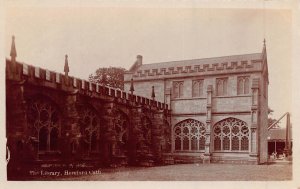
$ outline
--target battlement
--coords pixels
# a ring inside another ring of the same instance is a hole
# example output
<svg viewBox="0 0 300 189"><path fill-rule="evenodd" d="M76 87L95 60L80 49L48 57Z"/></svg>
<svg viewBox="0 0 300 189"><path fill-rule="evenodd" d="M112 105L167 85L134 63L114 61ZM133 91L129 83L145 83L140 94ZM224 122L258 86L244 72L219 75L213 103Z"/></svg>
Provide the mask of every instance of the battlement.
<svg viewBox="0 0 300 189"><path fill-rule="evenodd" d="M187 60L167 62L148 64L144 64L138 68L135 72L126 72L126 76L125 80L127 81L129 77L139 78L158 77L172 77L172 75L176 76L181 75L192 75L196 74L199 75L221 74L231 72L244 72L261 71L262 67L262 58L263 58L261 53L256 53L254 54L238 55L222 57L202 59Z"/></svg>
<svg viewBox="0 0 300 189"><path fill-rule="evenodd" d="M168 106L167 104L140 96L132 95L126 92L119 89L114 88L105 86L82 79L70 76L66 77L64 74L37 67L23 63L16 62L14 66L10 60L6 59L6 79L18 81L25 80L30 83L35 83L41 86L56 88L58 90L70 90L77 91L81 94L91 96L93 93L104 96L114 98L118 101L123 102L137 106L146 106L156 108L160 110L168 110ZM97 99L97 95L94 95L95 96Z"/></svg>

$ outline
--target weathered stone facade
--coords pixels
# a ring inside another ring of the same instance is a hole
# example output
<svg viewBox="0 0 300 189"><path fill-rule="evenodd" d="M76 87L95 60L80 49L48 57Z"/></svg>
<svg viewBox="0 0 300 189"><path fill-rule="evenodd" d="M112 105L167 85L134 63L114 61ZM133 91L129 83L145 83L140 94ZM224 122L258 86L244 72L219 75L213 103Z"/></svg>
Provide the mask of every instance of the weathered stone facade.
<svg viewBox="0 0 300 189"><path fill-rule="evenodd" d="M11 60L6 59L6 127L8 163L8 174L9 178L22 175L26 171L31 170L45 163L65 165L85 163L94 167L132 165L150 166L162 163L162 153L170 150L170 144L166 134L171 132L165 130L171 128L167 125L169 117L168 105L160 102L115 89L107 87L72 77L68 75L69 67L65 67L65 75L17 62L13 56Z"/></svg>
<svg viewBox="0 0 300 189"><path fill-rule="evenodd" d="M262 53L239 55L214 58L188 60L148 64L143 64L142 60L142 56L138 55L137 60L131 68L125 75L125 91L128 91L130 86L130 80L133 79L135 84L135 92L139 95L144 95L150 99L152 85L155 89L156 99L169 105L171 112L171 127L172 149L170 153L164 153L166 157L172 156L178 162L197 162L195 161L217 162L263 163L267 161L267 144L266 140L267 128L268 100L268 73L266 48L265 44Z"/></svg>
<svg viewBox="0 0 300 189"><path fill-rule="evenodd" d="M131 165L150 166L157 164L170 164L184 162L200 162L209 163L214 162L257 163L263 163L267 161L267 152L268 76L267 57L265 44L262 53L203 59L189 60L150 64L142 64L142 56L138 56L135 64L125 74L125 90L123 91L93 83L70 76L67 55L65 61L64 74L54 72L22 63L16 61L16 48L13 40L10 60L6 59L6 128L7 144L8 176L12 178L43 164L55 165L84 164L94 167Z"/></svg>

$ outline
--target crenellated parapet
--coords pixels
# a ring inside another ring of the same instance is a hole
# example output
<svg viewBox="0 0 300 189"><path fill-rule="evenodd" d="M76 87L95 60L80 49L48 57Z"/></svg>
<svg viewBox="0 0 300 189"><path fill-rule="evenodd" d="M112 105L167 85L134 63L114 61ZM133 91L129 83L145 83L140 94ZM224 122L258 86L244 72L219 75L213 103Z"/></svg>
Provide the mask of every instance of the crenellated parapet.
<svg viewBox="0 0 300 189"><path fill-rule="evenodd" d="M239 55L228 57L223 57L204 59L187 60L170 62L166 62L151 64L146 64L142 65L134 71L130 71L125 73L125 81L127 81L131 78L141 79L163 77L161 78L168 77L188 76L197 75L210 75L226 73L250 72L259 71L262 69L262 60L261 53L254 53L256 54Z"/></svg>
<svg viewBox="0 0 300 189"><path fill-rule="evenodd" d="M105 97L107 98L111 98L120 103L137 106L142 106L151 108L159 110L168 110L168 105L164 103L144 97L140 96L132 95L124 91L118 89L105 86L85 80L70 76L60 73L37 67L23 63L16 62L16 65L13 67L11 66L12 62L7 59L6 62L6 72L8 80L19 81L25 81L30 84L36 85L63 91L72 92L72 91L77 93L95 98L101 98Z"/></svg>
<svg viewBox="0 0 300 189"><path fill-rule="evenodd" d="M142 165L151 166L161 161L161 141L162 136L161 129L165 126L164 115L169 115L168 105L155 100L154 87L151 99L129 93L118 89L104 86L68 75L69 69L66 55L64 74L34 66L6 59L7 129L8 147L11 151L13 164L10 172L14 172L26 160L29 164L46 160L65 162L87 161L93 167L103 166ZM27 147L22 151L17 147L23 145Z"/></svg>

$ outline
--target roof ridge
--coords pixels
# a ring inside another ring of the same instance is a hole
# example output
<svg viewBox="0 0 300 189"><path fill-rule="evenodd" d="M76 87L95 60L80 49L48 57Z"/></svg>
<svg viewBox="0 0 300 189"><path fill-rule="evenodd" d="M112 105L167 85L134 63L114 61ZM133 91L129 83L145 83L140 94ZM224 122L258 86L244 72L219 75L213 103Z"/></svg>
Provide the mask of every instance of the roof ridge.
<svg viewBox="0 0 300 189"><path fill-rule="evenodd" d="M204 58L186 59L180 60L168 61L160 62L156 62L144 64L142 65L151 65L155 64L168 63L172 63L186 61L194 61L198 60L213 59L219 58L232 57L241 56L250 55L254 55L263 54L260 52L256 53L240 54L232 55L220 56L216 57Z"/></svg>

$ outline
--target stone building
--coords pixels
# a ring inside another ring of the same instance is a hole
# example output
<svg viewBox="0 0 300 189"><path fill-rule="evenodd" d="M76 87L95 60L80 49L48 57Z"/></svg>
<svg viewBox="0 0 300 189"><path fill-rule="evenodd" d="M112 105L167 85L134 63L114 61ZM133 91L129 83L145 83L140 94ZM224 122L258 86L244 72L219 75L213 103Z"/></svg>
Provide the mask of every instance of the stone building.
<svg viewBox="0 0 300 189"><path fill-rule="evenodd" d="M6 59L6 125L8 172L8 179L17 179L23 176L28 177L29 170L38 170L43 166L43 170L52 169L71 169L78 165L86 165L76 169L95 168L106 166L120 166L124 165L149 166L163 163L162 153L167 151L170 134L168 124L169 114L168 105L154 100L133 94L133 90L129 93L97 84L81 79L69 76L68 56L65 57L64 74L29 65L16 60L17 54L14 39L13 39L10 55L12 59Z"/></svg>
<svg viewBox="0 0 300 189"><path fill-rule="evenodd" d="M267 161L267 131L268 99L268 72L266 46L264 41L262 53L247 54L210 58L144 64L142 55L138 55L136 61L129 70L125 74L125 91L129 91L131 80L133 78L135 89L135 94L151 98L151 86L153 86L155 93L155 99L168 104L171 111L171 117L169 121L171 128L171 152L163 154L174 158L176 162L193 162L203 160L206 162L229 162L250 163L259 164Z"/></svg>
<svg viewBox="0 0 300 189"><path fill-rule="evenodd" d="M66 55L63 74L26 64L16 60L17 53L13 37L10 59L6 59L6 126L8 170L8 177L12 179L46 163L52 166L64 166L69 164L84 163L94 167L128 165L151 166L157 164L188 162L230 162L259 164L267 161L268 72L266 48L265 43L261 53L230 56L213 58L177 61L151 64L143 64L141 55L137 56L137 60L125 74L125 91L99 85L88 81L70 76L69 71L68 57Z"/></svg>

